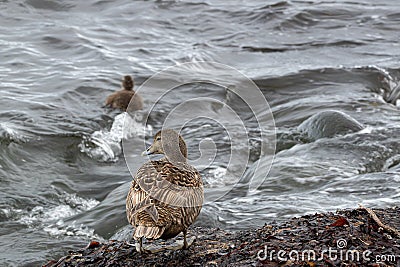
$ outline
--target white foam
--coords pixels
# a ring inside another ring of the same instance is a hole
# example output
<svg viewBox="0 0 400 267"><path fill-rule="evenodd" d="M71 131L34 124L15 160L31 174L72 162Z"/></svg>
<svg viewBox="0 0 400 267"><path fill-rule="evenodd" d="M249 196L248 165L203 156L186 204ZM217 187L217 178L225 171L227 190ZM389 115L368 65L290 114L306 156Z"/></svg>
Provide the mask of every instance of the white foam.
<svg viewBox="0 0 400 267"><path fill-rule="evenodd" d="M146 132L151 132L153 128L149 125L145 126L138 121L141 119L137 113L134 118L125 112L116 116L110 130L103 129L92 133L90 137L84 137L82 141L79 145L80 151L87 154L90 157L100 161L109 162L113 162L118 160L118 156L122 154L122 148L121 141L124 139L128 139L137 136L145 136Z"/></svg>
<svg viewBox="0 0 400 267"><path fill-rule="evenodd" d="M227 179L225 177L227 173L227 169L223 167L217 166L210 169L208 170L208 174L209 173L211 177L210 178L207 174L206 178L207 182L211 187L215 187L220 185L224 185L227 184L225 180Z"/></svg>
<svg viewBox="0 0 400 267"><path fill-rule="evenodd" d="M370 126L366 126L366 127L358 132L360 134L368 134L372 133L373 128Z"/></svg>
<svg viewBox="0 0 400 267"><path fill-rule="evenodd" d="M76 225L75 222L69 225L64 225L61 221L54 224L52 224L44 227L43 230L52 236L81 236L90 238L94 238L102 240L102 238L95 234L94 230L82 225Z"/></svg>
<svg viewBox="0 0 400 267"><path fill-rule="evenodd" d="M68 218L75 215L91 209L100 203L93 199L87 199L80 197L75 194L70 194L64 193L62 200L65 203L55 206L47 207L49 206L37 206L30 210L23 210L17 209L11 210L2 210L4 214L9 216L12 214L16 217L16 221L29 227L42 229L51 235L55 236L68 235L94 237L94 230L82 225L76 225L75 223L69 224L64 224L64 219Z"/></svg>
<svg viewBox="0 0 400 267"><path fill-rule="evenodd" d="M28 137L26 136L25 136L17 130L15 129L17 126L9 122L1 122L0 125L0 136L1 134L4 138L8 138L11 141L18 143L23 143L28 141Z"/></svg>

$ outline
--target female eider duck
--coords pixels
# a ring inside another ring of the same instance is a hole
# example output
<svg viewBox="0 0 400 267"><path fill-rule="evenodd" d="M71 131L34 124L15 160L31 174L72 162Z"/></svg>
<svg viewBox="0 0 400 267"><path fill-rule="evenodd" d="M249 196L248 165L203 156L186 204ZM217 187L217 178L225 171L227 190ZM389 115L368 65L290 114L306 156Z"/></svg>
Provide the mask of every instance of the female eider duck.
<svg viewBox="0 0 400 267"><path fill-rule="evenodd" d="M194 222L201 210L204 198L202 178L197 170L192 166L187 163L187 149L186 144L182 137L176 132L170 129L165 129L160 131L155 135L153 143L142 155L161 154L166 155L162 159L148 162L142 165L137 172L131 185L126 201L127 220L135 227L133 238L140 241L137 245L137 251L142 252L150 251L143 248L142 241L143 237L147 239L167 239L175 237L182 232L184 239L182 246L175 246L174 249L186 249L190 246L194 239L189 242L187 240L187 229Z"/></svg>
<svg viewBox="0 0 400 267"><path fill-rule="evenodd" d="M122 81L122 89L112 94L107 97L105 102L105 106L115 109L119 109L125 111L132 111L139 110L143 108L143 101L139 94L136 93L133 89L134 85L134 81L130 75L125 75Z"/></svg>

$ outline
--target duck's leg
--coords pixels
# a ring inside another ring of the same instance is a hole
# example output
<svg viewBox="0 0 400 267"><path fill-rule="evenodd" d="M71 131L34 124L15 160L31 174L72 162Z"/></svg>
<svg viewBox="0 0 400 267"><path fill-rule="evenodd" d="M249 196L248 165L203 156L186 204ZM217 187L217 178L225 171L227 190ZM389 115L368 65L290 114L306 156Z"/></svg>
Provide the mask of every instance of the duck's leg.
<svg viewBox="0 0 400 267"><path fill-rule="evenodd" d="M142 254L147 253L152 253L151 250L145 249L143 246L143 237L140 237L139 240L139 242L136 242L135 247L136 247L136 251Z"/></svg>
<svg viewBox="0 0 400 267"><path fill-rule="evenodd" d="M183 233L184 238L183 245L182 249L188 249L189 247L187 240L187 232L186 228L183 232Z"/></svg>
<svg viewBox="0 0 400 267"><path fill-rule="evenodd" d="M135 243L137 252L141 253L145 252L143 250L143 237L140 237L139 240L140 241Z"/></svg>
<svg viewBox="0 0 400 267"><path fill-rule="evenodd" d="M192 236L191 238L187 239L187 231L186 229L183 233L184 237L184 241L182 249L188 249L191 245L192 247L192 245L196 239L196 236Z"/></svg>

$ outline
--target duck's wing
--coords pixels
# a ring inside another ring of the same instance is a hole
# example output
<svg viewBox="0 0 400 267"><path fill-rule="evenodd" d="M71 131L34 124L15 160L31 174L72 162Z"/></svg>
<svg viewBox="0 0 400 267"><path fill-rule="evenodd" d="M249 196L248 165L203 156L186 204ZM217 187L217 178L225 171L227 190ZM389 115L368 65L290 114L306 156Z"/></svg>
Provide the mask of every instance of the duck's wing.
<svg viewBox="0 0 400 267"><path fill-rule="evenodd" d="M131 186L127 199L127 213L129 222L134 222L134 215L144 210L150 211L155 207L163 207L163 209L174 208L201 207L204 199L203 186L200 174L196 169L186 164L175 165L169 162L160 160L161 161L151 161L145 164L139 169ZM155 213L157 210L155 209L154 216L157 217Z"/></svg>
<svg viewBox="0 0 400 267"><path fill-rule="evenodd" d="M149 187L145 185L151 184L153 180L157 179L158 174L157 169L157 165L153 162L147 162L138 170L131 184L130 190L129 190L126 201L126 205L127 219L132 225L136 225L135 219L137 214L144 210L148 210L149 215L153 215L155 222L157 215L157 211L154 206L155 204L153 199L149 193Z"/></svg>
<svg viewBox="0 0 400 267"><path fill-rule="evenodd" d="M169 182L169 186L159 198L163 203L168 203L171 211L171 219L175 225L179 225L181 230L186 229L194 222L201 210L204 199L203 185L200 173L193 167L185 163L171 164L173 163L168 163L163 166L163 173L165 176L165 180Z"/></svg>
<svg viewBox="0 0 400 267"><path fill-rule="evenodd" d="M161 172L163 180L158 186L159 190L154 190L153 196L162 202L174 207L201 207L204 199L202 180L200 174L196 169L185 163L173 164L168 162L163 165Z"/></svg>
<svg viewBox="0 0 400 267"><path fill-rule="evenodd" d="M112 105L116 96L116 92L113 93L106 98L105 105L107 107L112 107Z"/></svg>
<svg viewBox="0 0 400 267"><path fill-rule="evenodd" d="M126 208L127 218L130 224L135 225L136 225L136 214L148 208L153 205L149 196L145 191L141 190L140 186L135 182L137 181L132 181L130 191L129 189L128 195L126 201Z"/></svg>

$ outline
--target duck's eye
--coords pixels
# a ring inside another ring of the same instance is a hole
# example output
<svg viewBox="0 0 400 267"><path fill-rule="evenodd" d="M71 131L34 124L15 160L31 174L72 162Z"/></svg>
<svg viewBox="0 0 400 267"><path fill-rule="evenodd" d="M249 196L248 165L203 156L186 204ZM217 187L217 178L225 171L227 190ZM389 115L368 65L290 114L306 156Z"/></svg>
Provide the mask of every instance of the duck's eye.
<svg viewBox="0 0 400 267"><path fill-rule="evenodd" d="M161 140L161 136L158 136L156 139L156 141L160 141Z"/></svg>

